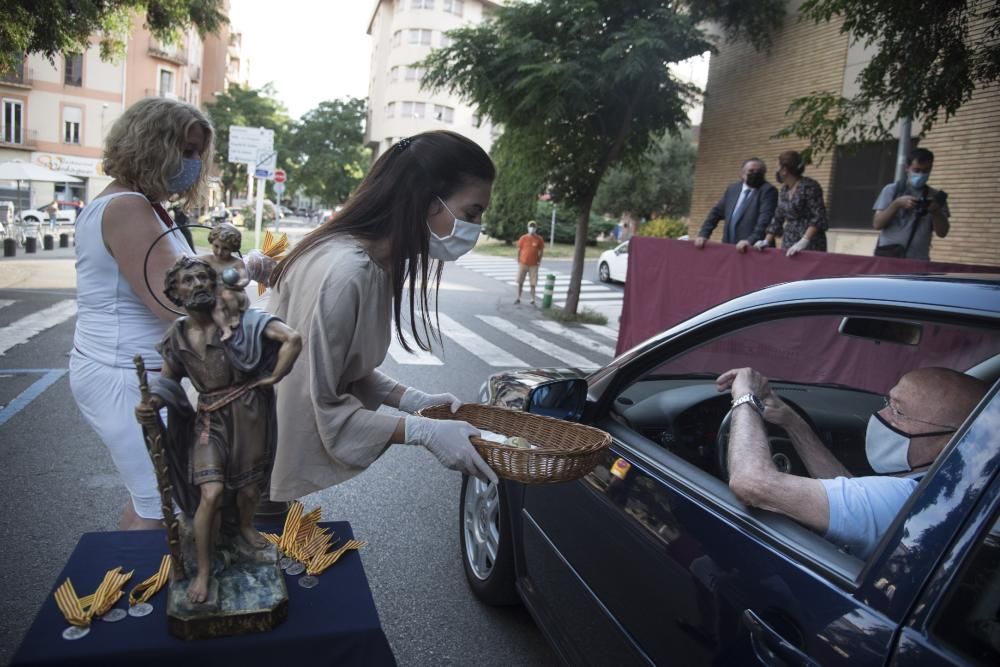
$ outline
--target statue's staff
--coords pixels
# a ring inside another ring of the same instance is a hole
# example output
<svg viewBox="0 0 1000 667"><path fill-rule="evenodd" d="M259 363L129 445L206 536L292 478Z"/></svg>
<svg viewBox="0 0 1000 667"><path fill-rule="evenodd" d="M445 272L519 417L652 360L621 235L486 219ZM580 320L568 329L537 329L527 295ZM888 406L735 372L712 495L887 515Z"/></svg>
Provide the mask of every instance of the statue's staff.
<svg viewBox="0 0 1000 667"><path fill-rule="evenodd" d="M178 581L186 579L181 557L179 524L173 510L173 491L163 448L163 428L157 415L157 426L150 428L143 425L144 440L152 461L160 493L162 511L167 530L168 548L172 562L171 581ZM142 404L149 406L151 401L144 361L141 355L136 355L133 359L137 372Z"/></svg>

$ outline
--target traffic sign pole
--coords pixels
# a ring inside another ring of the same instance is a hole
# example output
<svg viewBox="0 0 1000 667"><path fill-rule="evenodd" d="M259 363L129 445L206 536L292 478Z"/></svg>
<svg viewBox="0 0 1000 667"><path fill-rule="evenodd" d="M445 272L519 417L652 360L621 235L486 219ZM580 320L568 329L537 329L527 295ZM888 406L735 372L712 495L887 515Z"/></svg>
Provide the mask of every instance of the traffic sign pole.
<svg viewBox="0 0 1000 667"><path fill-rule="evenodd" d="M266 178L257 178L257 194L255 220L255 248L261 248L261 232Z"/></svg>

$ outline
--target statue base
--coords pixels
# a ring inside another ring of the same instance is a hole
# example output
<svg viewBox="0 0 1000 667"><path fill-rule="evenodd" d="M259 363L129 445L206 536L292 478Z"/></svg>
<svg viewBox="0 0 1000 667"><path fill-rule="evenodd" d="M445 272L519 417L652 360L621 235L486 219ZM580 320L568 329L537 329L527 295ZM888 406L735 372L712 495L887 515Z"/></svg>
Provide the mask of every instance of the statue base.
<svg viewBox="0 0 1000 667"><path fill-rule="evenodd" d="M221 567L214 567L209 582L209 597L204 603L193 603L188 600L187 589L191 579L169 582L167 607L168 629L172 636L186 641L268 631L275 628L288 617L288 598L284 575L277 563L277 552L273 544L264 549L252 550L237 549L234 559L227 564L220 563Z"/></svg>

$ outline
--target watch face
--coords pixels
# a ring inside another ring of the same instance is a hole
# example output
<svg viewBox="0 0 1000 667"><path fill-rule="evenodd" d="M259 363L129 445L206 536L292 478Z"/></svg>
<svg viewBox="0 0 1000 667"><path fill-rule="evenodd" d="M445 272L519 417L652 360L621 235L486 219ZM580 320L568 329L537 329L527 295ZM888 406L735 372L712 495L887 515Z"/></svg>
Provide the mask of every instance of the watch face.
<svg viewBox="0 0 1000 667"><path fill-rule="evenodd" d="M755 395L751 394L750 397L750 401L754 407L758 412L763 413L764 409L764 405L762 401Z"/></svg>

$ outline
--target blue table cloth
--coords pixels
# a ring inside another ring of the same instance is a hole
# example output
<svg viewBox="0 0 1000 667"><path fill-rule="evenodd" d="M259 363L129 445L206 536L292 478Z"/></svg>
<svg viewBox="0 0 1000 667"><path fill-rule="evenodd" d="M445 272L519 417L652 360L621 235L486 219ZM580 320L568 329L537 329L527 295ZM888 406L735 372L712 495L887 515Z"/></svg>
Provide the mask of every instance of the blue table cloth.
<svg viewBox="0 0 1000 667"><path fill-rule="evenodd" d="M63 640L62 632L68 625L50 593L12 661L12 665L127 665L131 667L192 667L196 665L282 666L298 660L303 665L395 665L395 660L382 629L358 552L349 551L319 577L320 585L308 590L298 585L299 576L285 575L289 598L288 619L270 632L194 641L177 640L167 633L165 588L150 599L155 611L143 618L128 617L114 624L94 619L88 636L74 641ZM120 565L135 572L116 608L128 609L127 594L132 587L155 573L167 549L164 530L120 532L85 533L51 590L70 577L78 595L85 596L95 591L106 571ZM331 522L320 524L333 530L337 538L344 540L354 537L349 522ZM263 526L267 532L280 532L280 526Z"/></svg>

